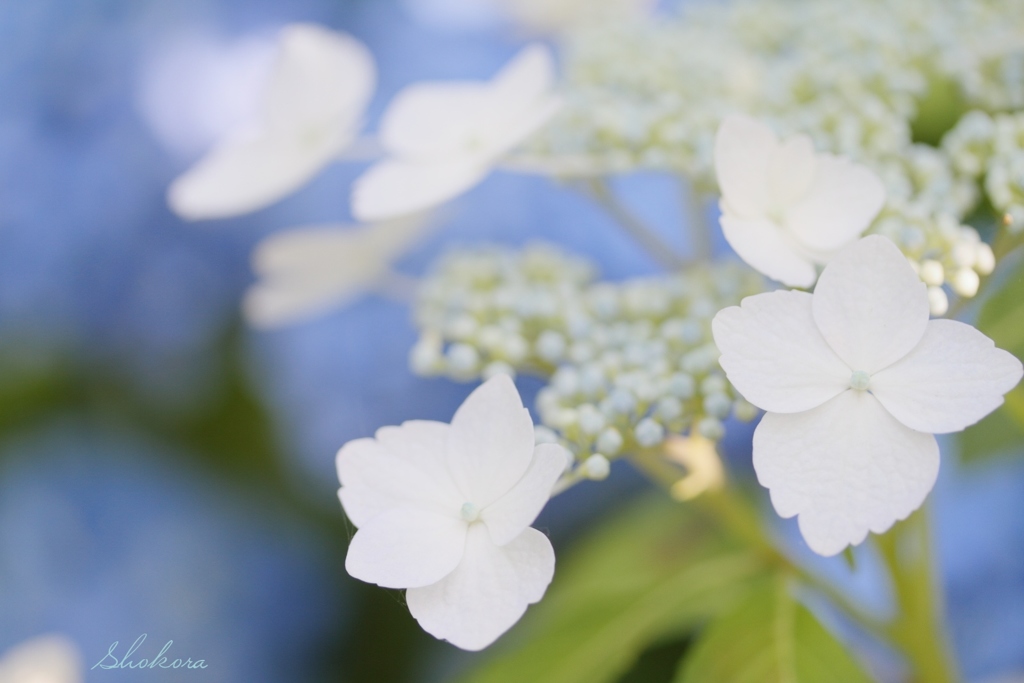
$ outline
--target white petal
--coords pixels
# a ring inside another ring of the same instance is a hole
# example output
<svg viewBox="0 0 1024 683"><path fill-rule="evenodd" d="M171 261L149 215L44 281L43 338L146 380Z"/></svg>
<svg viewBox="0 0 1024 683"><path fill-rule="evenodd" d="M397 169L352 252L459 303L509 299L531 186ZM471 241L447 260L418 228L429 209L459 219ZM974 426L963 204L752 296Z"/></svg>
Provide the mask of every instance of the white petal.
<svg viewBox="0 0 1024 683"><path fill-rule="evenodd" d="M388 220L429 209L456 197L479 183L492 170L486 161L472 157L445 163L431 164L421 164L397 161L383 161L372 167L354 183L352 194L352 212L357 219L368 222Z"/></svg>
<svg viewBox="0 0 1024 683"><path fill-rule="evenodd" d="M342 131L350 138L354 135L376 86L376 71L372 55L362 43L351 36L311 24L291 24L282 30L278 57L270 76L264 102L266 123L269 129L292 133L308 127L330 126Z"/></svg>
<svg viewBox="0 0 1024 683"><path fill-rule="evenodd" d="M817 164L814 144L807 135L796 135L779 144L770 156L767 171L767 183L770 203L776 207L789 207L806 195L814 179Z"/></svg>
<svg viewBox="0 0 1024 683"><path fill-rule="evenodd" d="M570 454L561 446L556 444L540 444L535 449L532 462L526 472L510 491L482 511L480 517L488 528L492 541L498 545L503 545L515 538L526 528L530 526L551 497L552 488L565 469Z"/></svg>
<svg viewBox="0 0 1024 683"><path fill-rule="evenodd" d="M326 132L322 138L306 140L292 136L271 134L249 130L233 135L221 143L189 170L171 184L167 199L172 210L185 220L203 220L242 215L268 206L290 194L308 181L337 156L350 139L335 132Z"/></svg>
<svg viewBox="0 0 1024 683"><path fill-rule="evenodd" d="M494 157L499 157L524 142L546 125L563 106L563 101L555 97L550 97L536 101L527 109L522 111L514 118L502 121L502 126L489 134L487 145L488 153Z"/></svg>
<svg viewBox="0 0 1024 683"><path fill-rule="evenodd" d="M431 585L453 572L462 560L467 538L468 523L455 516L446 516L420 510L396 509L376 516L358 530L350 543L346 559L346 571L355 578L387 588L410 588Z"/></svg>
<svg viewBox="0 0 1024 683"><path fill-rule="evenodd" d="M384 114L380 129L380 141L388 151L407 161L446 162L465 155L473 142L473 138L481 135L481 130L492 109L493 96L486 83L466 82L424 83L412 85L399 92Z"/></svg>
<svg viewBox="0 0 1024 683"><path fill-rule="evenodd" d="M37 637L19 644L6 651L0 659L0 681L7 683L80 683L83 679L84 666L77 648L72 642L61 636L51 635ZM106 664L112 663L107 659Z"/></svg>
<svg viewBox="0 0 1024 683"><path fill-rule="evenodd" d="M779 146L777 137L770 127L754 119L739 115L731 115L724 120L717 131L714 149L714 160L717 179L724 200L740 218L759 219L765 216L771 204L767 179L770 159Z"/></svg>
<svg viewBox="0 0 1024 683"><path fill-rule="evenodd" d="M501 154L522 142L549 121L561 106L561 102L551 94L555 78L554 60L549 49L542 44L533 44L523 49L493 80L490 87L489 110L486 120L482 121L482 136L487 140L486 145L496 154Z"/></svg>
<svg viewBox="0 0 1024 683"><path fill-rule="evenodd" d="M423 232L424 222L415 218L363 227L324 226L296 229L270 236L257 245L253 255L253 270L263 278L248 291L244 304L244 310L250 323L259 327L273 327L306 318L329 308L343 305L372 287L389 270L391 265Z"/></svg>
<svg viewBox="0 0 1024 683"><path fill-rule="evenodd" d="M720 221L724 236L736 253L750 266L769 277L792 287L809 287L814 284L817 273L813 264L794 249L778 225L767 219L747 220L733 215L731 205L724 205Z"/></svg>
<svg viewBox="0 0 1024 683"><path fill-rule="evenodd" d="M842 250L823 271L814 292L813 309L815 321L829 345L854 370L872 374L890 365L910 352L922 338L929 319L929 306L927 290L897 247L887 238L874 235L864 238Z"/></svg>
<svg viewBox="0 0 1024 683"><path fill-rule="evenodd" d="M769 489L776 512L786 519L799 514L799 526L808 545L820 555L836 555L848 545L861 543L869 532L882 533L919 507L934 484L939 468L939 450L934 436L911 430L892 417L871 393L849 390L817 408L799 414L766 414L754 434L753 461L760 483Z"/></svg>
<svg viewBox="0 0 1024 683"><path fill-rule="evenodd" d="M849 387L851 371L830 348L815 325L811 311L812 294L795 291L778 291L744 298L740 307L729 307L719 312L711 323L715 342L722 355L719 360L730 381L743 397L761 409L772 412L789 413L805 411L820 405Z"/></svg>
<svg viewBox="0 0 1024 683"><path fill-rule="evenodd" d="M445 458L445 451L449 426L442 423L426 421L409 421L398 427L387 427L379 430L375 439L359 439L347 443L337 454L336 465L341 488L339 495L347 515L356 527L361 527L378 515L393 509L413 508L457 516L465 500L448 474Z"/></svg>
<svg viewBox="0 0 1024 683"><path fill-rule="evenodd" d="M543 596L553 577L555 558L550 542L545 535L531 528L504 546L495 546L481 523L470 526L463 560L456 570L437 584L407 591L406 597L411 613L425 631L465 650L478 651L491 644L519 620L529 605L538 602Z"/></svg>
<svg viewBox="0 0 1024 683"><path fill-rule="evenodd" d="M785 212L786 228L811 250L828 252L839 249L856 239L868 228L883 206L886 195L884 185L878 176L866 167L832 155L818 155L813 182L802 201Z"/></svg>
<svg viewBox="0 0 1024 683"><path fill-rule="evenodd" d="M1015 387L1022 377L1022 363L1011 354L995 347L993 341L971 326L952 320L931 320L922 339L908 355L871 378L871 390L886 409L905 425L916 430L931 433L947 433L959 431L978 421L1003 404L1003 395Z"/></svg>
<svg viewBox="0 0 1024 683"><path fill-rule="evenodd" d="M447 443L447 461L451 475L468 502L482 510L509 492L524 475L532 462L535 445L533 423L528 411L524 408L518 391L510 378L502 374L494 377L476 389L458 409L452 420Z"/></svg>

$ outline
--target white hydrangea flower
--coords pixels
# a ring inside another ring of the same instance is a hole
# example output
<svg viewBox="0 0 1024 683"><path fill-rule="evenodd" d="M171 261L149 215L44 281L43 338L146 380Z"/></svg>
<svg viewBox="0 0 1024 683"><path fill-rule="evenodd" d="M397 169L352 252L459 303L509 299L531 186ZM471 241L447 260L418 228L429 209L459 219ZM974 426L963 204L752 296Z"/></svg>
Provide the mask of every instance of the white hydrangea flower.
<svg viewBox="0 0 1024 683"><path fill-rule="evenodd" d="M844 249L824 270L813 293L782 291L756 295L718 313L713 322L713 335L722 355L719 361L737 390L766 413L753 436L754 464L760 483L770 489L774 509L785 519L799 514L799 527L810 547L821 555L833 555L864 540L868 532L882 533L919 507L935 482L939 466L939 449L934 435L960 431L996 409L1022 376L1021 362L969 325L949 320L929 320L928 290L893 243L881 236L869 236Z"/></svg>
<svg viewBox="0 0 1024 683"><path fill-rule="evenodd" d="M371 226L318 226L295 229L272 235L257 245L252 258L253 269L261 279L246 292L243 308L247 320L256 327L271 328L306 319L333 307L343 306L377 284L390 273L390 265L408 249L423 232L426 224L417 218L407 218Z"/></svg>
<svg viewBox="0 0 1024 683"><path fill-rule="evenodd" d="M490 82L421 83L409 87L398 94L384 115L379 136L381 144L390 157L372 166L353 186L352 211L359 220L369 222L385 220L431 208L458 196L483 180L500 158L543 126L557 110L560 101L551 93L555 75L553 59L547 47L535 45L526 48Z"/></svg>
<svg viewBox="0 0 1024 683"><path fill-rule="evenodd" d="M339 497L350 520L359 528L348 550L346 568L353 577L388 588L404 588L411 613L426 631L465 650L479 650L489 645L519 620L529 605L540 601L554 574L554 552L547 537L530 526L548 500L570 457L560 445L547 443L535 445L534 425L511 379L499 374L476 389L459 408L450 425L427 421L413 421L379 430L375 437L348 442L338 454Z"/></svg>
<svg viewBox="0 0 1024 683"><path fill-rule="evenodd" d="M248 213L270 205L298 189L343 152L354 140L376 85L376 70L372 56L363 44L351 36L310 24L291 24L282 29L277 59L265 88L259 120L231 133L192 168L173 182L168 192L169 206L181 217L190 220L221 218Z"/></svg>
<svg viewBox="0 0 1024 683"><path fill-rule="evenodd" d="M84 667L78 649L72 642L61 636L48 635L34 638L21 643L6 651L0 659L0 680L4 683L79 683L84 680L83 671Z"/></svg>
<svg viewBox="0 0 1024 683"><path fill-rule="evenodd" d="M721 192L721 225L726 239L741 258L758 271L789 286L806 287L813 285L817 275L815 265L827 263L832 255L862 234L885 203L885 190L881 180L868 168L829 154L816 154L811 138L799 134L781 142L769 126L745 116L731 115L723 121L716 136L714 154L716 173Z"/></svg>

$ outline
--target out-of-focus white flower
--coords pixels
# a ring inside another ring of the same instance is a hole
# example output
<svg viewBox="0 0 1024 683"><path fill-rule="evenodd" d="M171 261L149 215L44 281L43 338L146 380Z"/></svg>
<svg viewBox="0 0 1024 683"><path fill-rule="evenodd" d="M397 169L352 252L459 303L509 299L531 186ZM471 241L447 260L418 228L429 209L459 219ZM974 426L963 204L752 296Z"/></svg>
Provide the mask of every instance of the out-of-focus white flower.
<svg viewBox="0 0 1024 683"><path fill-rule="evenodd" d="M385 220L430 208L455 197L479 183L502 157L545 124L557 110L560 101L552 94L554 67L550 51L540 44L526 48L490 82L423 83L410 86L398 94L385 113L380 130L380 143L391 157L374 165L353 185L352 212L360 220L370 222Z"/></svg>
<svg viewBox="0 0 1024 683"><path fill-rule="evenodd" d="M83 679L83 664L78 650L73 643L61 636L49 635L35 638L21 643L10 649L0 657L0 680L4 683L80 683Z"/></svg>
<svg viewBox="0 0 1024 683"><path fill-rule="evenodd" d="M389 588L406 588L409 610L426 631L467 651L484 649L519 620L529 605L540 601L553 576L555 555L547 537L530 526L548 500L570 457L559 444L535 444L534 426L510 377L499 374L475 390L457 411L450 425L418 420L379 430L374 438L348 442L338 454L339 496L346 513L358 529L349 548L345 569L355 578Z"/></svg>
<svg viewBox="0 0 1024 683"><path fill-rule="evenodd" d="M192 168L174 181L168 191L168 203L177 214L188 220L222 218L251 212L276 202L306 183L351 144L362 122L364 110L375 88L376 72L372 57L364 45L352 37L310 24L293 24L282 29L277 59L265 88L259 119L231 133Z"/></svg>
<svg viewBox="0 0 1024 683"><path fill-rule="evenodd" d="M810 287L816 278L815 264L825 264L835 252L854 240L867 228L885 203L885 190L881 180L867 168L829 154L816 154L811 138L799 134L781 142L769 126L745 116L732 115L723 120L716 136L714 154L716 174L721 191L721 225L726 238L737 254L758 271L789 286Z"/></svg>
<svg viewBox="0 0 1024 683"><path fill-rule="evenodd" d="M920 281L898 249L886 238L871 235L843 250L824 270L813 293L781 291L749 297L739 306L720 311L713 321L713 335L722 355L719 361L736 389L766 413L754 435L754 464L760 483L770 489L774 509L785 519L798 514L801 532L812 549L826 556L863 541L869 531L881 533L919 507L935 482L939 466L939 450L934 434L958 432L996 409L1022 376L1021 362L968 324L947 320L930 320L927 286Z"/></svg>
<svg viewBox="0 0 1024 683"><path fill-rule="evenodd" d="M371 226L316 226L291 230L270 236L257 245L252 258L253 269L261 279L247 291L243 307L247 320L256 327L269 328L287 324L311 317L330 308L343 306L376 285L390 273L391 264L408 249L423 232L426 224L421 217L416 216Z"/></svg>

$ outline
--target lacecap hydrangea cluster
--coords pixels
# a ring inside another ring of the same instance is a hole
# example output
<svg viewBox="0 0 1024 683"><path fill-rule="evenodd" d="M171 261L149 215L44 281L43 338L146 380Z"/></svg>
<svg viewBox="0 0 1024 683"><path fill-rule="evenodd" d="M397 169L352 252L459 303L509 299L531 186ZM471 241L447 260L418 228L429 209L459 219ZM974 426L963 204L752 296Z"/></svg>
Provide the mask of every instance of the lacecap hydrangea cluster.
<svg viewBox="0 0 1024 683"><path fill-rule="evenodd" d="M781 134L807 133L818 150L842 155L871 167L886 184L888 201L870 231L893 238L931 287L932 313L942 315L948 307L948 293L971 298L981 277L991 272L990 260L974 229L963 222L981 198L979 179L952 160L950 146L922 144L920 140L935 142L971 107L993 111L1024 107L1024 2L987 0L910 0L894 3L877 0L824 0L810 4L778 0L741 0L727 3L697 3L674 18L589 26L568 35L564 45L566 107L553 124L522 153L528 162L561 176L624 172L641 168L671 171L685 175L701 193L716 195L712 143L721 120L731 113L744 113L770 123ZM1020 185L1009 179L1024 163L1004 161L987 179L988 195L998 194L1007 211L1019 211Z"/></svg>
<svg viewBox="0 0 1024 683"><path fill-rule="evenodd" d="M764 280L739 263L696 265L676 274L613 283L596 281L596 271L589 263L545 245L533 245L520 251L498 248L450 252L422 284L415 310L421 337L411 352L410 365L417 374L467 381L500 373L537 375L550 381L537 396L538 441L559 441L572 452L584 476L599 479L607 475L608 462L618 456L660 446L669 434L691 432L717 442L723 435L725 418L753 419L758 411L732 389L718 365L718 352L711 338L710 321L718 311L764 289Z"/></svg>
<svg viewBox="0 0 1024 683"><path fill-rule="evenodd" d="M1012 232L1020 232L1024 227L1024 112L991 114L975 109L966 115L945 135L942 145L957 172L980 183L991 206L1002 215L1002 219ZM1024 86L1024 73L1020 83Z"/></svg>

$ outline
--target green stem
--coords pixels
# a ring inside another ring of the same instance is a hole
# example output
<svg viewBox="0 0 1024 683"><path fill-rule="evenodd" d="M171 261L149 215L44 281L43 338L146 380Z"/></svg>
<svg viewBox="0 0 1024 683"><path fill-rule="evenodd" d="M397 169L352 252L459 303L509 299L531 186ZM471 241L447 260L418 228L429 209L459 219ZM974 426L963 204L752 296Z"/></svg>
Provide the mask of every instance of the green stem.
<svg viewBox="0 0 1024 683"><path fill-rule="evenodd" d="M662 266L670 270L680 270L687 262L682 258L653 231L639 219L618 202L613 193L604 180L595 178L585 182L584 187L589 195L610 214L629 235L635 240Z"/></svg>
<svg viewBox="0 0 1024 683"><path fill-rule="evenodd" d="M685 193L683 199L687 212L687 226L695 259L707 261L713 257L712 239L710 227L707 220L707 196L696 189L692 183L687 183L684 178L681 182Z"/></svg>
<svg viewBox="0 0 1024 683"><path fill-rule="evenodd" d="M708 491L690 502L711 522L725 528L730 534L754 548L768 564L791 573L826 597L869 633L881 638L886 638L886 624L862 609L830 583L820 578L794 562L778 548L765 529L757 512L744 497L737 492L734 487L728 486L716 491ZM668 489L680 478L680 471L660 457L660 452L650 451L633 456L631 460L653 480Z"/></svg>
<svg viewBox="0 0 1024 683"><path fill-rule="evenodd" d="M874 538L892 577L898 612L886 629L889 640L898 646L908 659L913 669L913 683L956 683L960 681L945 627L941 595L934 569L935 563L927 508L921 508L905 521L897 524L888 533Z"/></svg>

